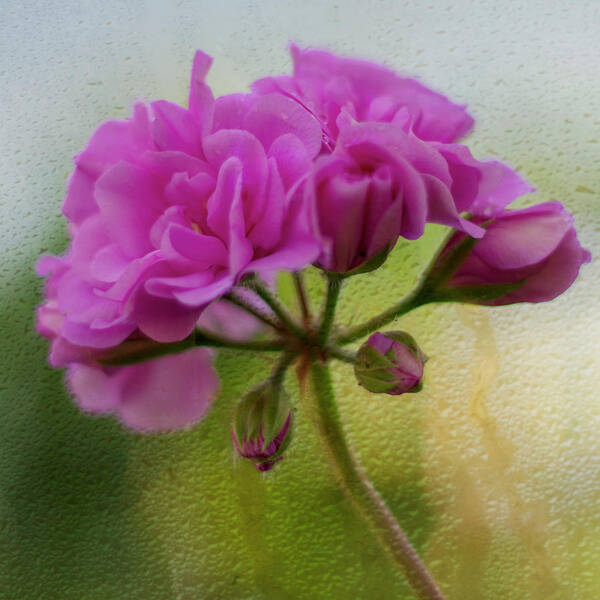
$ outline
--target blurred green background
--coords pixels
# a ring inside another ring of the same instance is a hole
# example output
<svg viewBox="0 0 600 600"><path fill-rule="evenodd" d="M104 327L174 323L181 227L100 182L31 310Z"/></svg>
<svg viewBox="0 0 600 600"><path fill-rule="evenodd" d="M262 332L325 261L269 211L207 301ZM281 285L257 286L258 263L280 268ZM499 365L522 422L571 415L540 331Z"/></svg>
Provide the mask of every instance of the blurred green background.
<svg viewBox="0 0 600 600"><path fill-rule="evenodd" d="M256 77L290 68L284 45L291 39L385 62L468 104L478 123L468 142L477 156L496 155L518 168L540 191L520 204L559 198L575 215L581 241L596 257L600 251L600 87L598 80L600 5L596 2L441 2L426 6L419 2L191 2L7 2L0 25L1 230L0 511L0 599L225 599L246 600L410 599L414 597L339 491L311 427L299 410L294 441L284 461L266 477L233 456L229 427L234 405L247 388L261 380L271 367L268 357L223 351L216 359L223 390L206 420L188 432L156 436L130 434L112 419L81 415L63 389L62 374L46 366L46 343L33 332L33 314L41 289L31 267L41 251L61 252L67 243L59 210L74 155L100 120L127 115L135 98L164 98L184 102L193 51L199 47L216 57L209 79L217 94L240 90ZM425 306L398 323L413 334L430 357L424 391L407 399L372 396L359 390L347 365L337 366L334 375L341 411L355 448L373 480L450 600L596 600L600 595L600 452L598 436L600 383L599 271L595 259L566 294L549 304L488 309L462 306ZM433 226L419 242L401 243L378 274L356 277L344 290L339 323L355 323L384 308L410 288L444 232ZM312 292L319 294L319 276L311 274Z"/></svg>

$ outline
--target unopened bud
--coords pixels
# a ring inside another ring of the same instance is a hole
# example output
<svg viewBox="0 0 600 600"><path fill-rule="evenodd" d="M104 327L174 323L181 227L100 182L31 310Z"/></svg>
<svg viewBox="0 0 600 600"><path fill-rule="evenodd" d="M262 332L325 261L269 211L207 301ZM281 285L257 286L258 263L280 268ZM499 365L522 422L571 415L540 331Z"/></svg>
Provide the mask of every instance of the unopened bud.
<svg viewBox="0 0 600 600"><path fill-rule="evenodd" d="M234 420L232 435L235 448L241 456L254 462L257 469L261 471L268 471L281 459L291 440L291 413L288 395L282 387L267 381L248 393L242 400L237 408Z"/></svg>
<svg viewBox="0 0 600 600"><path fill-rule="evenodd" d="M354 368L356 377L360 385L374 393L384 393L392 395L399 395L405 393L415 393L421 390L424 365L427 359L411 335L402 331L395 331L383 333L377 332L371 335L358 351Z"/></svg>

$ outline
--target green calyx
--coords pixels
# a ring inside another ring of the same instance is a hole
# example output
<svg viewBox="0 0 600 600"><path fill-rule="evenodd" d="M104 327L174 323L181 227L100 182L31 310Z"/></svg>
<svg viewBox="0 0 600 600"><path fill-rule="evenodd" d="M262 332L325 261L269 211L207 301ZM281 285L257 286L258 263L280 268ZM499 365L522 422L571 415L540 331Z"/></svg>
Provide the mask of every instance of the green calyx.
<svg viewBox="0 0 600 600"><path fill-rule="evenodd" d="M283 428L291 410L289 396L283 388L269 380L264 382L246 394L237 407L234 419L234 433L240 447L247 441L258 440L262 433L263 439L261 450L265 450ZM286 440L289 444L290 435L286 435ZM281 444L280 451L283 446L287 444Z"/></svg>
<svg viewBox="0 0 600 600"><path fill-rule="evenodd" d="M389 393L400 385L399 372L403 372L403 367L399 363L399 359L394 346L399 344L406 348L418 361L424 363L427 359L412 336L405 331L394 331L381 334L395 342L387 352L383 353L374 348L368 341L363 344L356 355L356 360L354 369L357 380L360 385L373 393ZM422 389L422 377L413 387L401 393L416 393Z"/></svg>

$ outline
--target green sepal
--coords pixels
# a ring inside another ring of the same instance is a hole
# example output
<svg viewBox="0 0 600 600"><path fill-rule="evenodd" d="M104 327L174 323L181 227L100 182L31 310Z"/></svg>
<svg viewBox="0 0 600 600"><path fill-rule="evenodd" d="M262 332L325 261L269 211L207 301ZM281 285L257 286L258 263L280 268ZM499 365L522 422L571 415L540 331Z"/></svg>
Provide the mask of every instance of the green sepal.
<svg viewBox="0 0 600 600"><path fill-rule="evenodd" d="M406 392L404 393L417 393L421 391L423 387L423 378L421 378L419 382L412 388Z"/></svg>
<svg viewBox="0 0 600 600"><path fill-rule="evenodd" d="M262 449L267 447L282 429L290 411L290 403L288 393L279 385L274 385L271 380L264 382L249 392L240 402L236 410L234 421L234 433L241 446L245 441L255 439L262 434L264 441Z"/></svg>
<svg viewBox="0 0 600 600"><path fill-rule="evenodd" d="M293 418L290 415L290 425L288 429L287 433L276 452L270 456L266 461L262 461L257 459L255 462L275 462L288 448L290 444L292 439L291 430Z"/></svg>
<svg viewBox="0 0 600 600"><path fill-rule="evenodd" d="M389 367L392 363L389 358L379 352L366 342L362 345L357 354L356 359L355 368L368 369L379 367Z"/></svg>
<svg viewBox="0 0 600 600"><path fill-rule="evenodd" d="M391 381L387 382L377 377L373 377L366 375L362 374L358 380L359 385L367 390L372 393L387 393L397 385L397 382Z"/></svg>
<svg viewBox="0 0 600 600"><path fill-rule="evenodd" d="M446 288L436 291L433 297L435 302L457 302L479 304L483 304L501 297L513 291L522 285L522 281L518 283L504 284L468 285L463 285Z"/></svg>
<svg viewBox="0 0 600 600"><path fill-rule="evenodd" d="M382 250L360 265L346 272L336 272L322 269L328 276L343 279L353 276L370 272L380 267L386 260L393 246L394 245L387 244Z"/></svg>
<svg viewBox="0 0 600 600"><path fill-rule="evenodd" d="M290 406L289 397L286 391L280 386L276 386L269 384L270 394L265 400L263 412L263 431L264 441L262 449L264 450L280 432L282 430L290 410Z"/></svg>
<svg viewBox="0 0 600 600"><path fill-rule="evenodd" d="M455 235L461 235L461 233L453 230L446 239L446 243L443 244L441 253L433 260L433 265L425 275L421 287L422 290L430 290L434 292L448 281L466 259L481 238L474 238L466 234L462 234L464 237L453 246L443 255L447 245ZM493 222L492 218L479 225L480 227L485 229Z"/></svg>
<svg viewBox="0 0 600 600"><path fill-rule="evenodd" d="M234 432L239 445L241 446L245 440L249 438L249 431L251 428L251 420L254 416L256 406L256 402L260 399L260 395L259 391L261 386L258 387L248 393L240 402L237 407L234 418Z"/></svg>
<svg viewBox="0 0 600 600"><path fill-rule="evenodd" d="M407 347L413 354L416 358L422 357L422 352L416 341L413 336L408 333L404 331L398 330L394 330L396 331L384 332L384 336L391 338L396 341Z"/></svg>

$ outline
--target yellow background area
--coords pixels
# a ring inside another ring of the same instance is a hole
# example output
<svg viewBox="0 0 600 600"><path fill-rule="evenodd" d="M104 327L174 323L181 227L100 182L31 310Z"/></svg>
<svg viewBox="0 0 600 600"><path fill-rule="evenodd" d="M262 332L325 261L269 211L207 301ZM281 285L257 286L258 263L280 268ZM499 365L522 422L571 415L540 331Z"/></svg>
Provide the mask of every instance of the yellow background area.
<svg viewBox="0 0 600 600"><path fill-rule="evenodd" d="M341 412L354 446L368 472L450 600L596 600L600 597L599 298L600 210L600 4L594 0L473 2L368 1L154 2L22 2L4 0L0 25L0 139L1 340L0 401L0 599L140 599L331 600L414 598L403 580L382 552L338 488L310 423L298 409L293 442L283 462L266 477L233 456L230 435L231 414L242 393L264 377L272 363L261 355L221 352L216 361L223 389L207 419L190 431L159 436L133 435L110 418L93 418L78 412L64 390L61 373L46 366L47 344L33 332L33 311L41 296L32 265L42 251L62 252L66 242L60 206L74 156L101 120L129 115L133 100L162 98L185 103L191 58L198 47L216 57L209 79L217 94L243 90L255 77L289 70L288 39L386 63L469 105L477 125L467 141L476 157L496 156L516 167L539 190L518 205L557 199L574 213L581 242L594 256L571 289L552 303L493 308L447 305L422 307L393 326L411 332L429 356L424 391L408 397L375 396L358 389L349 366L337 365L334 374ZM343 290L338 324L357 323L383 309L409 290L445 232L433 225L418 242L401 242L379 272L354 278ZM310 273L313 296L321 292L318 274Z"/></svg>

